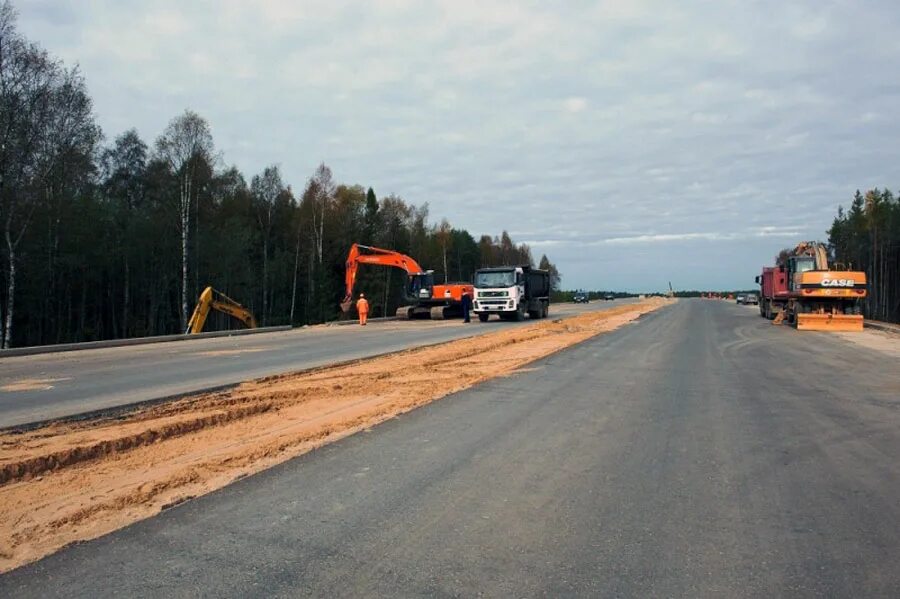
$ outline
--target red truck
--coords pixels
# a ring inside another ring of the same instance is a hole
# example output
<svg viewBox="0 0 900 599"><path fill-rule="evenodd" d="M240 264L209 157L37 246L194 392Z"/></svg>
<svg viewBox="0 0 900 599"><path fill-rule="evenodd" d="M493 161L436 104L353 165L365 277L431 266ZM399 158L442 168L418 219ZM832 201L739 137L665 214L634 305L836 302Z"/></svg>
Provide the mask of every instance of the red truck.
<svg viewBox="0 0 900 599"><path fill-rule="evenodd" d="M777 313L786 307L789 297L787 281L787 274L783 265L773 267L763 267L761 275L756 277L756 281L761 287L759 306L760 315L770 320L774 319Z"/></svg>

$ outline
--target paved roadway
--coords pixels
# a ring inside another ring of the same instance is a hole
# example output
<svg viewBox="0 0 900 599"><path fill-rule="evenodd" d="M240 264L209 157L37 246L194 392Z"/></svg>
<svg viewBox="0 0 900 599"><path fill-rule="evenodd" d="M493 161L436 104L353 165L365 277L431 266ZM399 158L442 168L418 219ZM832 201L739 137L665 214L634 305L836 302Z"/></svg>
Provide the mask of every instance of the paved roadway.
<svg viewBox="0 0 900 599"><path fill-rule="evenodd" d="M0 577L0 597L86 596L232 597L307 596L524 596L647 597L900 596L900 376L895 359L824 333L802 333L761 320L752 309L714 301L688 300L644 317L641 321L551 356L516 375L487 382L406 415L97 540L69 548L42 561Z"/></svg>
<svg viewBox="0 0 900 599"><path fill-rule="evenodd" d="M313 327L289 331L236 337L190 340L146 345L6 358L0 361L0 428L106 409L133 403L163 398L236 383L260 377L480 334L515 325L493 319L485 324L476 320L467 326L460 321L406 321L371 322L365 329L357 326ZM551 306L551 315L557 316L607 308L635 300L618 300L614 302L595 302L585 305L564 304Z"/></svg>

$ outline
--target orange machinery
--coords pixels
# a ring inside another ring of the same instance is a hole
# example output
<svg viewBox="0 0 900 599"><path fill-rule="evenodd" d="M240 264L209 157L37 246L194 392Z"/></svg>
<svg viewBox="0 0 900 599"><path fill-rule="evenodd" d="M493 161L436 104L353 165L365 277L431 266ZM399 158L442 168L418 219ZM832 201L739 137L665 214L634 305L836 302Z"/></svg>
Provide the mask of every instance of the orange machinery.
<svg viewBox="0 0 900 599"><path fill-rule="evenodd" d="M762 287L761 314L773 318L776 323L786 320L800 330L851 331L863 331L864 318L861 313L861 301L868 294L865 272L849 270L838 264L829 265L826 248L816 241L801 242L777 267L764 269L757 281Z"/></svg>
<svg viewBox="0 0 900 599"><path fill-rule="evenodd" d="M397 316L404 319L415 318L425 318L440 319L462 316L462 296L467 295L472 299L474 291L473 285L469 283L456 283L434 284L433 270L426 271L412 258L398 252L359 244L352 244L346 260L345 283L345 296L341 304L342 312L348 312L353 302L353 293L359 265L364 264L393 267L403 269L408 275L404 296L409 305L401 306L397 311Z"/></svg>

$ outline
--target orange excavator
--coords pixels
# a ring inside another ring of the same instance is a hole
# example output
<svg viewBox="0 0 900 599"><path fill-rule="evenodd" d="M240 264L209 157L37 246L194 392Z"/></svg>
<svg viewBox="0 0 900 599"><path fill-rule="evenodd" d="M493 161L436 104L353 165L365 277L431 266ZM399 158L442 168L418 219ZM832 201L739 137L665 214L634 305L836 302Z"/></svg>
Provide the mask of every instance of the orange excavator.
<svg viewBox="0 0 900 599"><path fill-rule="evenodd" d="M393 267L404 270L408 276L404 291L404 296L409 305L399 307L396 314L401 319L421 318L442 319L462 316L462 300L463 294L473 298L474 288L471 283L456 283L434 284L433 270L426 271L412 258L398 252L359 244L352 244L346 260L345 283L345 296L340 305L343 312L348 312L353 302L353 293L359 265L364 264Z"/></svg>

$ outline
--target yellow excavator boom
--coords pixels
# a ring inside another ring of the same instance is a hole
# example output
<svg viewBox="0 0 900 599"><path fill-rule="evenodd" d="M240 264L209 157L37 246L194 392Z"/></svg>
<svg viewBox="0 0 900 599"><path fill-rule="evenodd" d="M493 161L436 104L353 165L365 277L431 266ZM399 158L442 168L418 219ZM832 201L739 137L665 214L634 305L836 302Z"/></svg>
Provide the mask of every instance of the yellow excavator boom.
<svg viewBox="0 0 900 599"><path fill-rule="evenodd" d="M213 309L229 315L243 323L248 329L257 328L257 323L253 314L239 303L222 293L217 291L210 286L204 289L199 298L194 311L187 325L185 334L194 334L202 332L204 326L210 310Z"/></svg>

